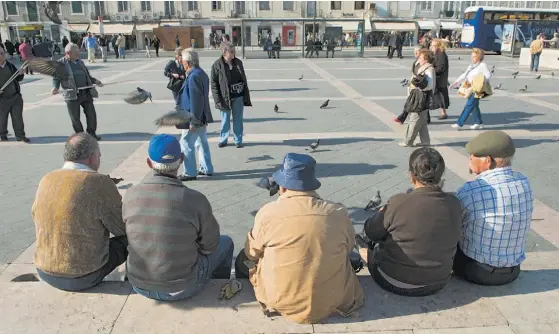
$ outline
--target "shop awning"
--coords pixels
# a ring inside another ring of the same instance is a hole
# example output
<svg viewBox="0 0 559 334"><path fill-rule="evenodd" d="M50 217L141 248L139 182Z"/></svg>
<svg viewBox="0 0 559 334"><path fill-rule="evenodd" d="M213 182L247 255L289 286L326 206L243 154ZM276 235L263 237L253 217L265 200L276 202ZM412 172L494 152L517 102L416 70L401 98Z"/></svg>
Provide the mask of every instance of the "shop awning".
<svg viewBox="0 0 559 334"><path fill-rule="evenodd" d="M422 30L436 30L437 28L437 26L434 21L430 20L418 20L419 29Z"/></svg>
<svg viewBox="0 0 559 334"><path fill-rule="evenodd" d="M130 35L132 34L134 28L134 24L122 24L118 23L116 24L103 24L103 33L107 35L113 35L117 34ZM99 28L99 24L90 24L88 32L91 32L93 34L100 34Z"/></svg>
<svg viewBox="0 0 559 334"><path fill-rule="evenodd" d="M413 22L387 22L373 21L372 20L371 25L373 31L393 31L391 30L398 31L415 31L416 29L416 24Z"/></svg>
<svg viewBox="0 0 559 334"><path fill-rule="evenodd" d="M160 23L160 27L167 26L173 26L171 27L181 26L181 22L179 21L161 21Z"/></svg>
<svg viewBox="0 0 559 334"><path fill-rule="evenodd" d="M345 33L350 32L357 32L358 30L358 28L359 22L356 22L351 21L347 22L336 22L328 23L328 26L333 27L342 27L342 31ZM366 29L366 27L363 28Z"/></svg>
<svg viewBox="0 0 559 334"><path fill-rule="evenodd" d="M68 23L67 28L69 31L80 32L87 32L88 30L89 24L69 24Z"/></svg>
<svg viewBox="0 0 559 334"><path fill-rule="evenodd" d="M159 24L155 23L156 24L136 24L136 29L137 31L148 32L152 32L152 30L159 27Z"/></svg>
<svg viewBox="0 0 559 334"><path fill-rule="evenodd" d="M441 26L441 30L461 30L463 25L453 21L442 21L440 22Z"/></svg>

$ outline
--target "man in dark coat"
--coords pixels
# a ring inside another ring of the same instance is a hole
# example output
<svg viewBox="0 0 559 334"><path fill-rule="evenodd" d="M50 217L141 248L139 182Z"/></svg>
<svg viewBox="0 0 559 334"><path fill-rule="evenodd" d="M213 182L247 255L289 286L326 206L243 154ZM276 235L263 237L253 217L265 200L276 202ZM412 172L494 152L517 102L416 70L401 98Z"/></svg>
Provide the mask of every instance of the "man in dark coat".
<svg viewBox="0 0 559 334"><path fill-rule="evenodd" d="M392 59L393 57L393 55L397 47L397 36L395 32L396 31L392 31L390 35L389 41L388 44L388 56L387 54L388 59Z"/></svg>
<svg viewBox="0 0 559 334"><path fill-rule="evenodd" d="M7 82L14 74L18 73L18 77L0 91L0 141L8 141L7 133L8 135L7 125L9 116L11 116L14 133L17 141L28 143L29 139L25 135L23 117L23 101L19 82L23 80L24 77L23 70L19 70L12 64L6 60L6 51L2 48L0 48L0 88L4 86Z"/></svg>

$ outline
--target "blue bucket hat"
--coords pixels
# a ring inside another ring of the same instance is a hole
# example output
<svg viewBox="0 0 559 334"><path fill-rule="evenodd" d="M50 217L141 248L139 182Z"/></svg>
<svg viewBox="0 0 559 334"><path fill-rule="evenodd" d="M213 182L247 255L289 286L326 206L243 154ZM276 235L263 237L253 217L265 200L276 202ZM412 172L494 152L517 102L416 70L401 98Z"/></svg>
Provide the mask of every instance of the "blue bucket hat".
<svg viewBox="0 0 559 334"><path fill-rule="evenodd" d="M280 169L273 174L272 177L279 185L290 190L301 191L312 191L317 189L322 185L315 176L315 171L316 161L309 155L293 153L288 153L284 158L283 164Z"/></svg>
<svg viewBox="0 0 559 334"><path fill-rule="evenodd" d="M158 163L172 163L178 161L181 157L181 149L180 144L177 139L173 136L166 134L161 134L153 136L150 140L148 151L148 155L151 161Z"/></svg>

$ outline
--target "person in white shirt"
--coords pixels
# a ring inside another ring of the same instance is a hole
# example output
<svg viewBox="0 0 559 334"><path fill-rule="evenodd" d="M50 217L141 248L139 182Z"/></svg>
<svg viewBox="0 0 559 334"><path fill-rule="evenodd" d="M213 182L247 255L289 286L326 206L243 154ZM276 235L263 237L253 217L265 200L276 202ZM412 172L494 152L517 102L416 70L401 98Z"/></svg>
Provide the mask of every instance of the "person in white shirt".
<svg viewBox="0 0 559 334"><path fill-rule="evenodd" d="M450 87L453 88L457 87L461 82L465 82L466 87L472 85L473 78L480 74L483 74L487 83L491 78L491 73L485 62L483 62L484 56L484 51L477 48L473 48L471 57L472 62L467 69ZM474 119L474 124L469 128L475 130L483 128L483 123L479 106L479 96L478 98L474 92L469 97L460 116L457 121L457 123L452 125L453 128L461 128L471 114Z"/></svg>
<svg viewBox="0 0 559 334"><path fill-rule="evenodd" d="M420 143L418 146L426 146L430 145L430 138L428 130L427 115L429 111L428 106L422 112L411 112L407 120L407 127L404 140L403 142L399 143L399 146L408 147L414 146L414 141L419 133ZM417 63L418 63L414 70L414 77L421 74L424 74L426 81L426 86L421 89L424 93L431 95L435 87L436 77L433 65L431 63L433 60L433 53L427 49L421 49L418 53ZM414 89L419 89L421 88L415 87ZM430 96L426 98L430 100Z"/></svg>

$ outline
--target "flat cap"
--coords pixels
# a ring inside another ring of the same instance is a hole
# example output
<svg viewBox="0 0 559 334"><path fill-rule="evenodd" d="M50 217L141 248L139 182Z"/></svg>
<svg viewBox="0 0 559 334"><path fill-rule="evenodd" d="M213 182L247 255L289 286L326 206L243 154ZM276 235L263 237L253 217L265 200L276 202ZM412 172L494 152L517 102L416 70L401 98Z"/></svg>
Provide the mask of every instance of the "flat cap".
<svg viewBox="0 0 559 334"><path fill-rule="evenodd" d="M482 133L473 138L466 146L466 149L469 154L480 157L490 156L494 158L505 158L514 156L515 152L515 146L510 136L504 132L499 130L491 130Z"/></svg>

